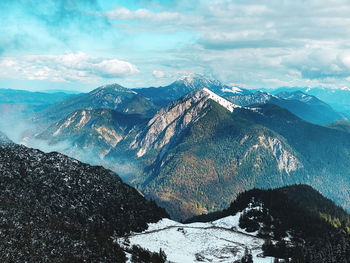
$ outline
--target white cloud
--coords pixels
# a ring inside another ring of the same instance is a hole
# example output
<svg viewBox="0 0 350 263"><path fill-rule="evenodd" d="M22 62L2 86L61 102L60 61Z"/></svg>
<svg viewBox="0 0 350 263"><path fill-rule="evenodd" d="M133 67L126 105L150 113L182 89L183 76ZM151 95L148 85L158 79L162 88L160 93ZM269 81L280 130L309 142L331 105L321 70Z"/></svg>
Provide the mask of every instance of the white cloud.
<svg viewBox="0 0 350 263"><path fill-rule="evenodd" d="M132 11L126 8L119 8L112 11L105 12L104 15L108 17L109 19L118 20L134 20L151 21L158 22L167 21L171 21L175 20L179 18L180 14L176 12L158 12L158 13L151 11L147 9L138 9L134 11Z"/></svg>
<svg viewBox="0 0 350 263"><path fill-rule="evenodd" d="M78 81L89 82L103 78L119 78L128 76L139 72L136 66L129 62L113 58L109 59L95 57L89 56L81 51L76 53L70 53L59 55L33 55L18 57L7 57L0 60L0 76L6 78L21 78L33 80L47 80L57 82L65 82Z"/></svg>
<svg viewBox="0 0 350 263"><path fill-rule="evenodd" d="M163 78L165 75L165 73L161 71L156 70L155 69L152 73L154 77L159 78Z"/></svg>

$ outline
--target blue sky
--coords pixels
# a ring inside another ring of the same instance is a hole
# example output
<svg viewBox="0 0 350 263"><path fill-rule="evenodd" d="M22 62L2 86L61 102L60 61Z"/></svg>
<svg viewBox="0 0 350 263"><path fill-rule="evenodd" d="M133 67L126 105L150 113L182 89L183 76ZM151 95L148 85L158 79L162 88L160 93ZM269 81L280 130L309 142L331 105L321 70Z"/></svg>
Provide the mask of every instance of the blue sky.
<svg viewBox="0 0 350 263"><path fill-rule="evenodd" d="M173 1L141 0L125 1L91 0L51 0L45 1L23 0L0 0L0 88L28 89L32 90L69 89L87 91L105 83L119 83L127 87L157 86L167 84L181 75L192 72L204 74L227 83L234 83L249 88L264 88L284 86L323 86L333 88L350 87L350 3L346 0L255 0L209 0Z"/></svg>

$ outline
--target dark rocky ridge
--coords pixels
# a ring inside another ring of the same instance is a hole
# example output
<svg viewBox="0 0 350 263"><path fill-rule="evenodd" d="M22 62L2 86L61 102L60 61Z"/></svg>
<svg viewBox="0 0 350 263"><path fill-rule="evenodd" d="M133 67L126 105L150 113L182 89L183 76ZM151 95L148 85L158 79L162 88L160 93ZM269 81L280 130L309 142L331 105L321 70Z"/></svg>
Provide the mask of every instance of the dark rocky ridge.
<svg viewBox="0 0 350 263"><path fill-rule="evenodd" d="M46 153L9 142L4 136L0 134L0 240L0 256L3 262L123 262L125 258L123 253L117 244L113 243L112 236L122 235L131 231L140 231L146 228L148 222L155 222L164 217L168 216L166 212L144 198L133 188L123 183L121 179L114 173L99 166L91 166L57 153Z"/></svg>

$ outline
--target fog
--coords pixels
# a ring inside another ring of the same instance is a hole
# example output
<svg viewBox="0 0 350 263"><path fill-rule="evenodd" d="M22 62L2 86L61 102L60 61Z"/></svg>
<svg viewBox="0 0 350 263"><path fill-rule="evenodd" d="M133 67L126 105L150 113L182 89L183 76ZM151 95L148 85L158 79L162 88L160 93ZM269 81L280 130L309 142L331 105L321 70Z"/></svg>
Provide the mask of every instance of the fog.
<svg viewBox="0 0 350 263"><path fill-rule="evenodd" d="M30 117L19 110L6 111L2 109L0 112L0 131L4 133L9 139L18 144L24 145L28 147L38 149L44 152L59 152L85 163L93 165L101 165L117 173L124 181L128 182L131 177L142 172L142 165L135 159L118 154L106 159L106 160L101 156L96 148L90 147L79 148L74 141L65 140L54 144L49 143L48 141L34 138L35 136L43 131L46 127L39 126L33 123Z"/></svg>

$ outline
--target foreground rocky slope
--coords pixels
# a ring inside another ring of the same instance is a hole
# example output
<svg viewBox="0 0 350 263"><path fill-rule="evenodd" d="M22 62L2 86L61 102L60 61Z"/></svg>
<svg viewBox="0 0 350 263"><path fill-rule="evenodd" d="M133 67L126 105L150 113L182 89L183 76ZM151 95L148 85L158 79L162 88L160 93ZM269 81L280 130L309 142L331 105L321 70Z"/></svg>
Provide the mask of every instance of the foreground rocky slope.
<svg viewBox="0 0 350 263"><path fill-rule="evenodd" d="M52 153L46 154L40 151L12 143L2 134L0 140L0 215L0 255L2 262L125 262L125 255L118 245L112 242L112 236L120 236L131 231L140 231L146 228L147 224L168 216L166 212L156 206L154 202L147 201L133 188L123 183L121 179L114 173L101 167L87 165L58 153Z"/></svg>

